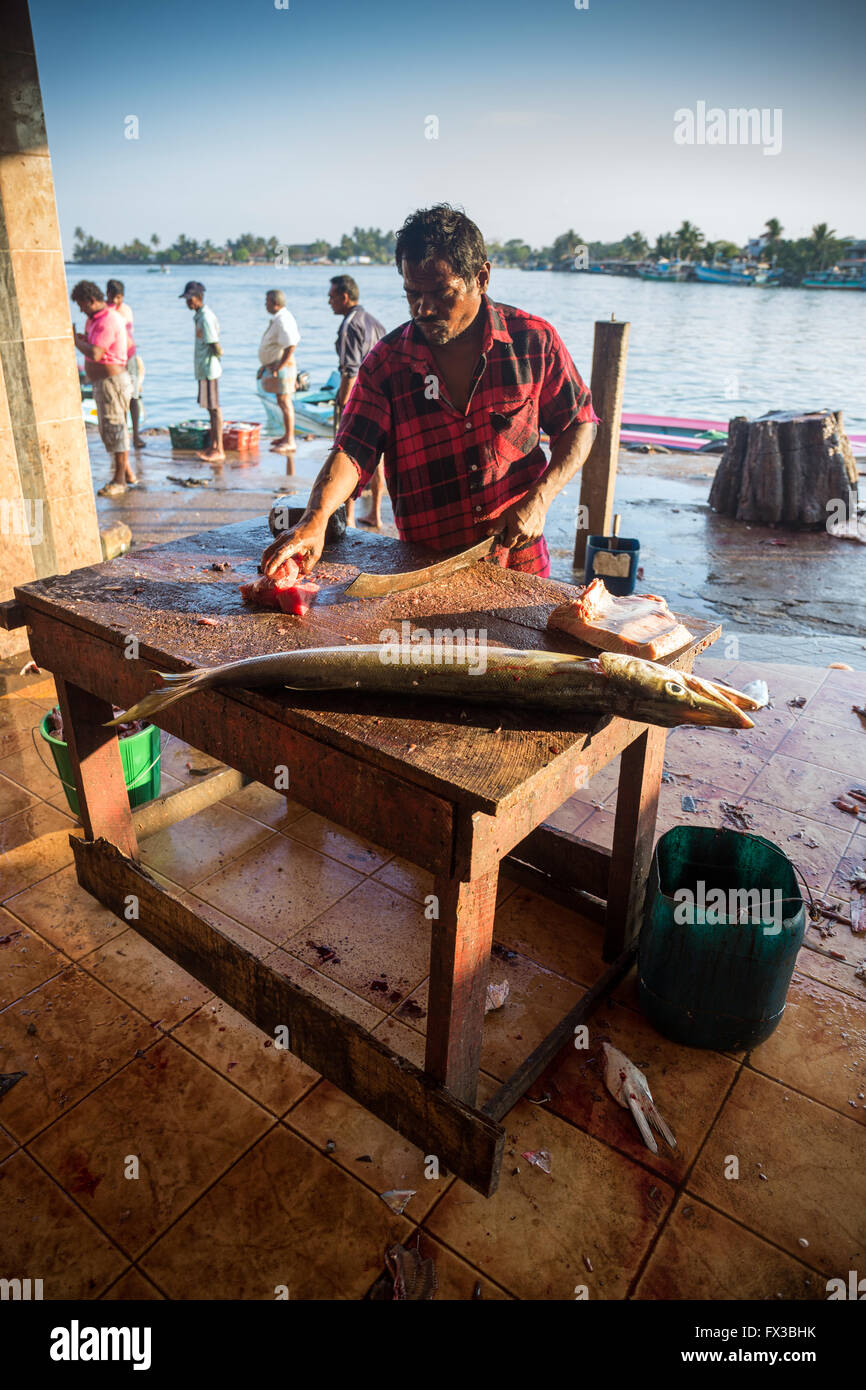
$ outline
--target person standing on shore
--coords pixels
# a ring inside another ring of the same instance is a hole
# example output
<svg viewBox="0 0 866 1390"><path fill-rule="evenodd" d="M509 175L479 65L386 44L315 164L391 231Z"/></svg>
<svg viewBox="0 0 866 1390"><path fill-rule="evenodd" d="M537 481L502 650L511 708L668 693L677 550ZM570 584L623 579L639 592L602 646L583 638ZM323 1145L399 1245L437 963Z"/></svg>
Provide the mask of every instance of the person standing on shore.
<svg viewBox="0 0 866 1390"><path fill-rule="evenodd" d="M263 389L274 393L283 418L284 434L271 444L271 450L286 455L293 454L296 450L294 435L294 412L292 400L296 385L297 369L295 350L301 338L295 318L287 308L284 293L279 289L266 292L265 307L271 319L262 337L259 348L260 367L257 374L258 379L264 378Z"/></svg>
<svg viewBox="0 0 866 1390"><path fill-rule="evenodd" d="M222 440L222 415L219 402L218 380L222 372L220 359L222 352L219 342L219 322L213 310L204 304L205 287L201 282L189 281L180 295L194 315L195 331L194 356L194 369L198 387L198 404L209 412L211 429L211 441L209 449L197 455L205 462L222 462L225 458Z"/></svg>
<svg viewBox="0 0 866 1390"><path fill-rule="evenodd" d="M125 321L128 339L128 352L127 369L130 376L132 391L129 410L132 424L133 446L138 449L145 449L146 443L140 433L140 405L144 375L144 365L136 347L133 336L133 312L124 299L125 290L123 282L112 278L106 284L106 303L117 311Z"/></svg>
<svg viewBox="0 0 866 1390"><path fill-rule="evenodd" d="M549 554L544 537L545 516L554 499L577 473L589 454L598 423L589 391L554 326L533 314L492 300L488 293L491 267L480 230L463 212L441 205L412 213L397 234L395 256L411 317L374 346L361 366L332 449L314 484L300 523L273 541L262 554L261 571L270 578L292 556L308 574L322 554L329 517L374 474L382 454L399 538L435 550L460 549L501 533L505 542L492 556L499 565L541 576L549 575ZM550 437L549 457L539 442L542 430Z"/></svg>
<svg viewBox="0 0 866 1390"><path fill-rule="evenodd" d="M107 305L98 286L93 282L79 281L71 291L71 299L88 318L84 333L74 332L75 345L85 358L85 373L93 388L93 397L97 412L99 433L105 448L112 457L114 468L112 479L97 491L99 496L111 497L122 495L128 487L137 486L137 480L129 461L129 442L127 418L132 386L127 368L128 344L126 324L116 310Z"/></svg>
<svg viewBox="0 0 866 1390"><path fill-rule="evenodd" d="M339 425L341 415L357 379L361 364L369 351L385 334L384 326L359 303L359 289L353 277L343 274L332 277L328 299L333 313L342 317L336 343L340 375L340 384L335 401L335 427ZM366 517L358 517L359 523L379 529L382 525L381 504L385 486L383 464L381 459L371 480L371 508ZM347 503L347 520L350 525L354 524L354 495Z"/></svg>

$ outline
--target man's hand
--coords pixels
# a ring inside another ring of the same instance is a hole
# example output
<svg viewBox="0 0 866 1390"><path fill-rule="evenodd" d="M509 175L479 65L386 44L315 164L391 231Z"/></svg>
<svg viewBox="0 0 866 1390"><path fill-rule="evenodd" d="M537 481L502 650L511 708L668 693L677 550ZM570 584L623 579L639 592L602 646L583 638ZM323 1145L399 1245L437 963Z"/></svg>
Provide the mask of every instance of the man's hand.
<svg viewBox="0 0 866 1390"><path fill-rule="evenodd" d="M294 557L298 562L303 573L309 573L320 558L325 542L328 517L314 516L302 520L290 530L276 538L264 551L261 564L263 575L272 576L287 559Z"/></svg>
<svg viewBox="0 0 866 1390"><path fill-rule="evenodd" d="M499 528L505 532L505 542L508 548L534 541L543 534L547 510L547 506L536 491L530 490L526 495L500 515L497 521Z"/></svg>

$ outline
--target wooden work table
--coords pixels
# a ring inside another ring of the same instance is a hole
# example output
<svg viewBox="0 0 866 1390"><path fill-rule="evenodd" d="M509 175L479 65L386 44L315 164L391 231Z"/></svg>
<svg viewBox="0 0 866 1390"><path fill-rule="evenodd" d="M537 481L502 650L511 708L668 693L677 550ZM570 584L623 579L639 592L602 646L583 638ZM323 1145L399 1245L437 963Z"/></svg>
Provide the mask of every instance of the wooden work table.
<svg viewBox="0 0 866 1390"><path fill-rule="evenodd" d="M432 873L438 909L432 928L426 1057L423 1071L224 935L152 879L141 866L114 732L104 727L113 703L127 708L155 686L152 670L180 670L284 650L374 642L406 620L415 627L485 631L491 644L593 654L562 633L546 634L547 615L570 594L569 587L482 563L435 584L394 596L312 609L303 619L243 608L237 585L253 578L268 535L264 520L232 525L15 589L35 661L55 675L86 837L72 841L80 884L267 1034L287 1026L292 1052L482 1193L491 1194L497 1183L504 1139L500 1121L589 1011L627 970L633 956L653 840L666 730L613 717L602 719L374 695L292 693L282 689L212 690L184 699L159 715L160 726L259 782L274 786L275 767L288 767L291 798ZM499 864L505 858L519 877L598 922L600 954L611 967L481 1110L475 1106ZM544 825L545 819L619 753L622 757L612 853ZM353 530L325 552L315 578L336 582L361 570L396 573L431 561L428 551ZM683 617L695 639L669 663L686 670L721 631L711 623ZM124 910L131 894L138 900L138 919Z"/></svg>

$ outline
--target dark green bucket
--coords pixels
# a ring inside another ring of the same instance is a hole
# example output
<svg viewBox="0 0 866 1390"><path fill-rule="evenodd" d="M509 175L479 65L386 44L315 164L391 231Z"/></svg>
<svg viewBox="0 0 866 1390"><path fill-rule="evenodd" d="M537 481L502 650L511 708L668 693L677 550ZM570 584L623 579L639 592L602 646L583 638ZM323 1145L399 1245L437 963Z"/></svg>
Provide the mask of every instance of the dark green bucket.
<svg viewBox="0 0 866 1390"><path fill-rule="evenodd" d="M738 1051L755 1045L770 1036L782 1016L793 970L805 931L806 911L792 862L772 842L760 836L724 829L688 826L674 828L659 839L651 865L638 956L639 999L645 1015L662 1034L688 1046Z"/></svg>
<svg viewBox="0 0 866 1390"><path fill-rule="evenodd" d="M161 780L160 753L160 729L152 725L135 734L119 739L121 759L130 806L137 807L159 796ZM40 725L40 733L51 749L58 775L63 785L69 808L77 818L80 814L79 803L66 742L55 737L47 728L50 714L45 714Z"/></svg>

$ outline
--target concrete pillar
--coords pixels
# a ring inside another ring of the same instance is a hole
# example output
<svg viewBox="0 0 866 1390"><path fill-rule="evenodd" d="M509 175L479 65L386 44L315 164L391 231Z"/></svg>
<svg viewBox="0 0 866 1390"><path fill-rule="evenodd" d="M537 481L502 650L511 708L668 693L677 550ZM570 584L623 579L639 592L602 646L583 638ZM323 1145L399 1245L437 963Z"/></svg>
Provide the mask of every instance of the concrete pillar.
<svg viewBox="0 0 866 1390"><path fill-rule="evenodd" d="M27 0L4 0L0 30L0 599L11 598L13 585L101 561L101 552L70 314L41 95ZM7 633L0 629L0 659L23 649L27 642L24 628Z"/></svg>

